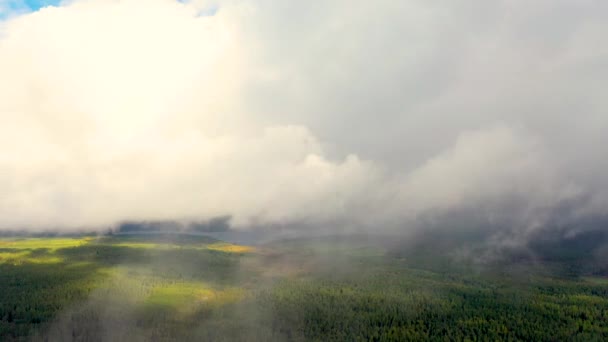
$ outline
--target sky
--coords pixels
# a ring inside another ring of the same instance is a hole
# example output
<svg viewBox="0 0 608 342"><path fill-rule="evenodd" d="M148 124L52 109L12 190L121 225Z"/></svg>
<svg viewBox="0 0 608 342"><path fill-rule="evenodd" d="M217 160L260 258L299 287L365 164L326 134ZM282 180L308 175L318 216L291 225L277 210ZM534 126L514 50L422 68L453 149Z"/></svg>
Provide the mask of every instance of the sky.
<svg viewBox="0 0 608 342"><path fill-rule="evenodd" d="M126 220L200 220L231 214L233 226L242 229L267 225L288 225L324 229L407 230L422 220L457 211L471 211L491 222L505 222L524 235L543 226L606 214L608 195L608 165L603 146L608 146L608 98L603 94L608 73L608 45L603 43L608 32L608 2L591 0L485 1L480 0L424 1L420 0L357 2L339 0L299 2L268 0L77 0L62 2L0 2L0 229L101 229Z"/></svg>
<svg viewBox="0 0 608 342"><path fill-rule="evenodd" d="M62 2L59 0L45 0L41 1L31 0L0 0L0 19L5 19L19 15L32 12L48 6L57 6Z"/></svg>

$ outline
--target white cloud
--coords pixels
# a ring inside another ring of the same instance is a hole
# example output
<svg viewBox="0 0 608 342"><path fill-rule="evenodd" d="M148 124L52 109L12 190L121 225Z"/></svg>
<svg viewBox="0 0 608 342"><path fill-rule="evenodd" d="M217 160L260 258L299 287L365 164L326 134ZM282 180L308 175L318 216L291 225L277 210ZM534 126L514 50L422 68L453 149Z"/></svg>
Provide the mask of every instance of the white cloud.
<svg viewBox="0 0 608 342"><path fill-rule="evenodd" d="M0 130L2 153L0 159L2 197L0 201L3 228L27 226L100 226L126 219L193 219L229 213L235 215L236 224L251 220L278 221L335 215L330 207L337 197L347 197L367 184L375 171L353 155L342 162L331 162L325 159L319 141L304 127L295 125L261 125L238 106L239 90L248 74L241 69L246 62L231 22L239 11L213 17L197 17L190 7L166 1L147 2L144 9L138 1L107 2L91 1L41 11L10 22L7 36L0 45L1 91L7 98L0 105L2 124Z"/></svg>
<svg viewBox="0 0 608 342"><path fill-rule="evenodd" d="M0 45L0 228L99 227L128 219L198 219L231 213L236 224L296 222L374 226L399 225L428 210L445 210L517 196L534 208L549 208L591 189L608 185L598 180L604 167L588 138L601 145L607 122L601 84L605 48L599 42L607 28L591 2L576 6L543 2L535 6L508 2L460 1L433 5L422 1L383 1L355 5L350 2L290 3L274 1L194 1L183 4L172 0L81 0L4 21ZM538 19L547 25L542 29L532 26Z"/></svg>

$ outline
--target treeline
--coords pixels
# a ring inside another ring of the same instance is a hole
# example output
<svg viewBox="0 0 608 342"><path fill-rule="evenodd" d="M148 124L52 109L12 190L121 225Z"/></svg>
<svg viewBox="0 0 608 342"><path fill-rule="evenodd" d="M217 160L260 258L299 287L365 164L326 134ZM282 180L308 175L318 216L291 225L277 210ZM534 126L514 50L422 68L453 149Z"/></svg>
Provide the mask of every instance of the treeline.
<svg viewBox="0 0 608 342"><path fill-rule="evenodd" d="M113 233L156 233L177 232L188 233L186 232L201 233L208 233L225 232L230 230L230 216L220 216L207 220L187 222L171 221L131 221L123 222L110 232Z"/></svg>

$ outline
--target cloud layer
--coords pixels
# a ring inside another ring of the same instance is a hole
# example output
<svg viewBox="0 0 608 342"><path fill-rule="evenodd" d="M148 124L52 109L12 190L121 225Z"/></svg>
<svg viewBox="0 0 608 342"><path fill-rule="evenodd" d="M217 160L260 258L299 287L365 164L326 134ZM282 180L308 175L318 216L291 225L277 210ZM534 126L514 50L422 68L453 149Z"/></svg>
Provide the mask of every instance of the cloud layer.
<svg viewBox="0 0 608 342"><path fill-rule="evenodd" d="M597 1L488 2L484 1L381 1L355 5L346 1L288 3L266 0L218 1L123 0L119 1L78 0L0 21L0 229L101 228L126 220L197 220L232 214L235 226L283 224L402 229L425 214L476 207L490 218L519 216L517 224L530 230L548 220L547 215L562 204L577 202L577 216L603 213L608 183L602 147L608 145L608 104L601 85L608 76L608 50L602 42L608 31L605 3Z"/></svg>

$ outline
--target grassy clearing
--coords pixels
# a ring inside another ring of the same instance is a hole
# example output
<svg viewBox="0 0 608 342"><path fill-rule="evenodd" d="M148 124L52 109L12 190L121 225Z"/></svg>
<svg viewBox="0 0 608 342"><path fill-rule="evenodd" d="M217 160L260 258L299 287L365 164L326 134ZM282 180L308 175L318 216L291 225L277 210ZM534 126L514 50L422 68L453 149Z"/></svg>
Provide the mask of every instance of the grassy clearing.
<svg viewBox="0 0 608 342"><path fill-rule="evenodd" d="M164 286L159 286L154 289L152 293L146 301L146 304L157 306L179 309L196 301L201 301L206 299L213 293L212 289L202 283L178 283Z"/></svg>
<svg viewBox="0 0 608 342"><path fill-rule="evenodd" d="M170 308L179 311L192 311L200 306L220 306L241 300L245 294L244 290L236 287L219 289L202 282L176 282L178 283L160 285L155 287L150 295L145 301L146 304L166 308Z"/></svg>
<svg viewBox="0 0 608 342"><path fill-rule="evenodd" d="M583 277L582 279L587 282L593 284L604 285L608 285L608 278L606 277Z"/></svg>
<svg viewBox="0 0 608 342"><path fill-rule="evenodd" d="M253 247L241 245L219 242L220 243L215 243L207 245L206 248L210 250L219 251L227 253L251 253L255 251Z"/></svg>
<svg viewBox="0 0 608 342"><path fill-rule="evenodd" d="M94 238L88 237L82 238L31 238L9 239L4 239L0 240L0 249L12 249L23 250L27 249L31 250L38 249L46 249L50 251L55 251L59 249L77 247L82 246L91 242Z"/></svg>
<svg viewBox="0 0 608 342"><path fill-rule="evenodd" d="M31 251L24 250L26 251L4 252L0 252L0 264L21 265L25 263L38 264L55 264L62 263L65 259L52 253L46 253L42 254L38 253L34 253Z"/></svg>
<svg viewBox="0 0 608 342"><path fill-rule="evenodd" d="M169 250L174 249L189 250L187 249L196 250L204 249L229 253L251 253L256 250L250 246L239 245L221 242L219 242L208 244L198 244L184 245L169 243L134 242L123 242L117 243L113 242L109 245L120 247L147 249L156 249Z"/></svg>
<svg viewBox="0 0 608 342"><path fill-rule="evenodd" d="M32 238L4 239L0 240L0 264L21 265L26 263L35 264L57 264L66 261L63 257L55 252L63 249L80 247L89 244L93 239L89 237L84 238Z"/></svg>
<svg viewBox="0 0 608 342"><path fill-rule="evenodd" d="M168 244L149 243L139 242L126 242L122 243L114 243L110 244L110 245L118 247L139 248L144 249L149 249L166 248L164 249L173 248L177 248L177 246Z"/></svg>

